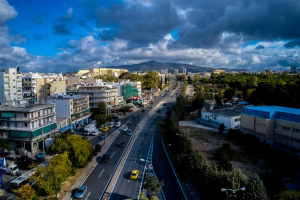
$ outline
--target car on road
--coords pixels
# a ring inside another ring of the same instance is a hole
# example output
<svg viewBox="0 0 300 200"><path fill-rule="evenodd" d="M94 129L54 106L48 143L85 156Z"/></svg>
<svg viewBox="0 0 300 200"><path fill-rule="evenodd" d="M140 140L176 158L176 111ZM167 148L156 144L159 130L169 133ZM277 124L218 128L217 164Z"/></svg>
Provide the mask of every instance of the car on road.
<svg viewBox="0 0 300 200"><path fill-rule="evenodd" d="M92 131L91 134L93 136L97 136L99 133L99 131L100 130L96 129Z"/></svg>
<svg viewBox="0 0 300 200"><path fill-rule="evenodd" d="M107 153L103 154L103 155L100 160L100 162L107 162L109 158L109 154Z"/></svg>
<svg viewBox="0 0 300 200"><path fill-rule="evenodd" d="M164 103L163 106L166 106L166 103Z"/></svg>
<svg viewBox="0 0 300 200"><path fill-rule="evenodd" d="M101 139L103 139L107 137L107 134L105 133L103 134L102 134L98 137Z"/></svg>
<svg viewBox="0 0 300 200"><path fill-rule="evenodd" d="M119 143L119 147L125 147L125 142L123 141Z"/></svg>
<svg viewBox="0 0 300 200"><path fill-rule="evenodd" d="M79 199L83 198L85 194L87 191L87 186L82 186L78 188L74 196L74 198L78 198Z"/></svg>
<svg viewBox="0 0 300 200"><path fill-rule="evenodd" d="M157 113L161 113L161 110L157 110Z"/></svg>
<svg viewBox="0 0 300 200"><path fill-rule="evenodd" d="M135 180L137 179L139 174L139 170L132 170L130 177L130 179Z"/></svg>
<svg viewBox="0 0 300 200"><path fill-rule="evenodd" d="M120 127L121 126L121 122L116 122L114 126L116 127Z"/></svg>
<svg viewBox="0 0 300 200"><path fill-rule="evenodd" d="M107 126L110 128L113 128L115 124L114 122L110 122Z"/></svg>
<svg viewBox="0 0 300 200"><path fill-rule="evenodd" d="M137 116L137 114L135 114L131 117L136 118Z"/></svg>
<svg viewBox="0 0 300 200"><path fill-rule="evenodd" d="M123 133L124 132L128 131L128 127L126 126L125 125L122 129Z"/></svg>
<svg viewBox="0 0 300 200"><path fill-rule="evenodd" d="M110 127L106 126L102 129L102 132L105 132L109 130L109 128Z"/></svg>
<svg viewBox="0 0 300 200"><path fill-rule="evenodd" d="M132 130L128 130L126 134L128 135L132 135Z"/></svg>

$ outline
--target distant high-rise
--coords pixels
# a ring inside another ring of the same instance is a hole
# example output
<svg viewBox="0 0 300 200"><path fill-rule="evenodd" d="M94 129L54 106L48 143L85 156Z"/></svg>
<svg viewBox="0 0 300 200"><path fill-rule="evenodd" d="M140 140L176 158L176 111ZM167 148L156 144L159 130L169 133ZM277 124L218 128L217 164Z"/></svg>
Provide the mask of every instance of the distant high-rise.
<svg viewBox="0 0 300 200"><path fill-rule="evenodd" d="M186 74L186 68L182 68L182 73L185 74Z"/></svg>
<svg viewBox="0 0 300 200"><path fill-rule="evenodd" d="M174 74L178 74L178 69L174 69Z"/></svg>
<svg viewBox="0 0 300 200"><path fill-rule="evenodd" d="M297 66L293 65L292 64L291 69L292 72L297 71Z"/></svg>
<svg viewBox="0 0 300 200"><path fill-rule="evenodd" d="M17 67L12 67L10 68L6 68L1 71L3 72L0 72L0 102L3 103L6 101L17 100L22 100L22 75L20 71L18 70L21 68Z"/></svg>

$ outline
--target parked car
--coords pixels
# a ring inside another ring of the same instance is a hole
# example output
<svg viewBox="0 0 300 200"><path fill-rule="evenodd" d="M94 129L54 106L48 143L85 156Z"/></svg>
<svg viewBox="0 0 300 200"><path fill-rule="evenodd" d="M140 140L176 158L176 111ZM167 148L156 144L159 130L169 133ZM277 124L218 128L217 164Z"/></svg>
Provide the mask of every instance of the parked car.
<svg viewBox="0 0 300 200"><path fill-rule="evenodd" d="M100 126L99 129L101 130L106 126L104 124Z"/></svg>
<svg viewBox="0 0 300 200"><path fill-rule="evenodd" d="M74 198L79 198L79 199L83 198L85 194L87 191L87 186L82 186L78 188L74 196Z"/></svg>
<svg viewBox="0 0 300 200"><path fill-rule="evenodd" d="M16 162L17 166L21 169L28 170L34 167L34 163L33 159L26 156L23 156L16 158Z"/></svg>
<svg viewBox="0 0 300 200"><path fill-rule="evenodd" d="M92 136L95 136L99 134L99 130L98 129L94 129L91 133Z"/></svg>
<svg viewBox="0 0 300 200"><path fill-rule="evenodd" d="M103 139L107 137L107 134L105 133L103 134L102 134L98 137L101 139Z"/></svg>
<svg viewBox="0 0 300 200"><path fill-rule="evenodd" d="M128 135L132 135L132 130L128 130L126 134Z"/></svg>
<svg viewBox="0 0 300 200"><path fill-rule="evenodd" d="M40 153L35 156L37 162L43 162L45 159L45 153L46 152L42 151Z"/></svg>
<svg viewBox="0 0 300 200"><path fill-rule="evenodd" d="M130 177L130 179L135 180L137 179L139 174L139 170L132 170Z"/></svg>
<svg viewBox="0 0 300 200"><path fill-rule="evenodd" d="M123 133L124 132L128 131L128 127L126 126L125 125L122 129Z"/></svg>
<svg viewBox="0 0 300 200"><path fill-rule="evenodd" d="M123 141L119 143L119 147L125 147L125 142Z"/></svg>
<svg viewBox="0 0 300 200"><path fill-rule="evenodd" d="M107 126L110 128L113 128L115 124L114 122L110 122Z"/></svg>
<svg viewBox="0 0 300 200"><path fill-rule="evenodd" d="M102 132L105 132L109 130L109 128L110 127L106 126L102 129Z"/></svg>
<svg viewBox="0 0 300 200"><path fill-rule="evenodd" d="M116 127L120 127L121 126L121 122L116 122L114 126Z"/></svg>
<svg viewBox="0 0 300 200"><path fill-rule="evenodd" d="M109 160L109 155L110 154L107 153L103 154L103 155L100 160L100 162L107 162L108 158Z"/></svg>

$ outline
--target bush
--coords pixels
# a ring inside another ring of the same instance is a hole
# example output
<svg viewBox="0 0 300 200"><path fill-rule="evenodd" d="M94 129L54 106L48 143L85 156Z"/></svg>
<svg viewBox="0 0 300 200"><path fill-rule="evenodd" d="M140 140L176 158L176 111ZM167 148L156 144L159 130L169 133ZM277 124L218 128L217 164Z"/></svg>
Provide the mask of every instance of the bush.
<svg viewBox="0 0 300 200"><path fill-rule="evenodd" d="M95 147L95 150L98 152L100 152L102 148L103 147L99 144L98 143Z"/></svg>
<svg viewBox="0 0 300 200"><path fill-rule="evenodd" d="M229 159L225 159L221 161L221 167L226 171L232 171L233 169L232 163L231 163Z"/></svg>

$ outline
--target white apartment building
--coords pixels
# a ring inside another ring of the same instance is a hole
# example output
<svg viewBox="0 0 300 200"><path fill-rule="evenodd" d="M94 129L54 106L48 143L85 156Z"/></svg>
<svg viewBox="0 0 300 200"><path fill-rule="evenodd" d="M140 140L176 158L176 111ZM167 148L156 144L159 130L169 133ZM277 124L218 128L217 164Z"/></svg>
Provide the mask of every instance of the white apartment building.
<svg viewBox="0 0 300 200"><path fill-rule="evenodd" d="M10 67L12 68L7 68L3 69L0 73L0 103L3 103L7 101L18 100L22 100L22 80L21 76L22 76L21 72L18 70L21 68L17 67Z"/></svg>
<svg viewBox="0 0 300 200"><path fill-rule="evenodd" d="M56 108L56 115L58 118L69 119L69 123L68 126L64 127L59 127L64 130L67 129L73 131L77 128L83 125L87 125L89 123L89 119L91 115L89 103L89 96L79 95L66 95L64 96L59 96L58 98L54 99L49 99L48 102L55 102Z"/></svg>
<svg viewBox="0 0 300 200"><path fill-rule="evenodd" d="M43 143L44 139L54 135L57 130L55 107L54 104L22 104L18 104L18 101L10 101L9 105L1 106L0 109L0 138L6 139L10 141L13 150L23 149L29 152L33 153L39 150L43 150Z"/></svg>
<svg viewBox="0 0 300 200"><path fill-rule="evenodd" d="M109 108L112 106L117 104L118 97L117 92L117 88L107 85L91 85L89 86L80 86L77 91L77 94L80 95L87 95L89 96L89 100L90 108L97 108L98 101L99 102L105 102L108 108Z"/></svg>

